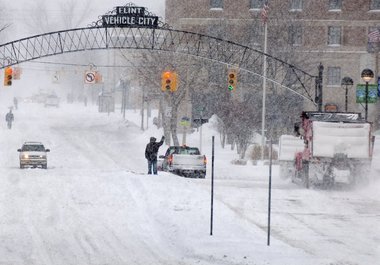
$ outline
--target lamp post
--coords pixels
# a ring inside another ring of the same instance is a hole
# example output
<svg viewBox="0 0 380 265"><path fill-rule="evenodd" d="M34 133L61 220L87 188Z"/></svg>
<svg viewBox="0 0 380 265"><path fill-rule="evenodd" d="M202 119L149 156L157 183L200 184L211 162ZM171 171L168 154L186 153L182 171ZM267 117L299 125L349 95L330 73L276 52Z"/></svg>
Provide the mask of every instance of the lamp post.
<svg viewBox="0 0 380 265"><path fill-rule="evenodd" d="M367 68L363 70L361 74L361 77L366 84L365 89L365 119L367 122L368 118L368 83L374 78L374 74L372 70Z"/></svg>
<svg viewBox="0 0 380 265"><path fill-rule="evenodd" d="M353 85L353 81L352 78L348 77L344 77L341 82L342 83L340 84L345 86L345 112L347 112L348 108L348 87Z"/></svg>

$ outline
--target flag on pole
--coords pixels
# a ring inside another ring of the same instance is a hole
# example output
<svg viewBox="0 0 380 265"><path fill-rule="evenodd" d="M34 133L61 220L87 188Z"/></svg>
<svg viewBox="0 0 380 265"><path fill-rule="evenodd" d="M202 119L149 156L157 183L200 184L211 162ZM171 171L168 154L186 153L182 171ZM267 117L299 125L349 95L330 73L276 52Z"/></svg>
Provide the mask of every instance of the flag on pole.
<svg viewBox="0 0 380 265"><path fill-rule="evenodd" d="M268 15L269 7L267 1L265 1L263 5L263 8L261 10L261 18L264 24L266 23L268 19Z"/></svg>
<svg viewBox="0 0 380 265"><path fill-rule="evenodd" d="M368 41L371 42L380 42L380 31L377 29L374 30L368 33Z"/></svg>
<svg viewBox="0 0 380 265"><path fill-rule="evenodd" d="M368 44L367 51L370 53L376 53L379 51L380 45L380 33L379 29L377 29L370 31L368 34Z"/></svg>

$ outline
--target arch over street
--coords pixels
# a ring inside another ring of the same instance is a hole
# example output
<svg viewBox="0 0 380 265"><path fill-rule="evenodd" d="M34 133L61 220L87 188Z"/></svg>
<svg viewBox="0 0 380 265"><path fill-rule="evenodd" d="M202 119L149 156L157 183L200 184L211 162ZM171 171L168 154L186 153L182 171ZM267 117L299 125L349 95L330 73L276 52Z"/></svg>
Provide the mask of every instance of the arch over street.
<svg viewBox="0 0 380 265"><path fill-rule="evenodd" d="M276 85L289 89L317 105L318 98L317 85L318 80L317 76L312 75L295 66L256 49L229 41L197 33L172 29L161 23L156 23L155 26L137 25L122 26L118 25L110 25L105 18L118 16L115 9L93 25L88 27L64 30L37 35L17 40L0 45L0 69L25 62L45 57L68 53L91 50L114 49L140 49L169 52L193 56L233 66L259 76L263 76L263 64L266 57L267 63L266 78ZM149 12L146 17L152 17Z"/></svg>

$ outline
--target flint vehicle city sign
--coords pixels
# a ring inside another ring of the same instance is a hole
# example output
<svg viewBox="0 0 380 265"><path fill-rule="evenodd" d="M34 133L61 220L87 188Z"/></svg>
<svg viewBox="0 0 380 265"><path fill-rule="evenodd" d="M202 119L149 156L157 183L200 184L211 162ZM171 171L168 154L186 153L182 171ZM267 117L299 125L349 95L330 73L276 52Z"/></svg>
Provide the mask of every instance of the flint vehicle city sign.
<svg viewBox="0 0 380 265"><path fill-rule="evenodd" d="M102 17L103 27L137 27L154 28L158 28L158 20L159 20L157 16L147 15L145 13L145 7L125 6L117 6L116 9L116 14L108 15L103 15Z"/></svg>

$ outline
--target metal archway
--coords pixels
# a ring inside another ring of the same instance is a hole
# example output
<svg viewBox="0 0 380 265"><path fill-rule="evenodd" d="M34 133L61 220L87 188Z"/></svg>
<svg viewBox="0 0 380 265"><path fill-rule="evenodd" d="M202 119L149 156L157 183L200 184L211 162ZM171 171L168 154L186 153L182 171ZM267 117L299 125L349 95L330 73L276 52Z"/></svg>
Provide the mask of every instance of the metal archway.
<svg viewBox="0 0 380 265"><path fill-rule="evenodd" d="M284 61L247 46L217 38L197 33L172 29L164 27L153 28L145 27L108 27L99 25L99 21L92 26L46 33L17 40L0 45L0 69L25 62L45 57L67 53L90 50L113 49L140 49L162 51L189 55L228 64L261 76L265 56L267 60L267 79L276 84L292 90L296 93L317 105L317 86L318 78Z"/></svg>

